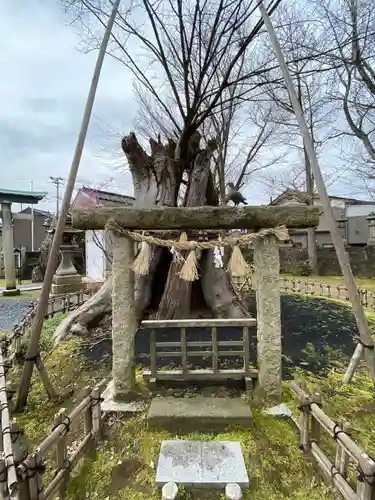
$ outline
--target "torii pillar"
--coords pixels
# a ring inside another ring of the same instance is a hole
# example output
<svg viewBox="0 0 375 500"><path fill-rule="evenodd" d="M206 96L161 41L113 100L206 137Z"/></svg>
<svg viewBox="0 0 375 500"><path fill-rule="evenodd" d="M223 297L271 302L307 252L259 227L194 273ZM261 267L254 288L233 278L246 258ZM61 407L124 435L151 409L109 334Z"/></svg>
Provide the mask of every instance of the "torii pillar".
<svg viewBox="0 0 375 500"><path fill-rule="evenodd" d="M3 295L16 295L20 293L20 289L17 289L16 282L15 256L14 252L13 229L13 225L11 209L11 202L1 201L2 223L2 243L5 274L5 282L6 286Z"/></svg>
<svg viewBox="0 0 375 500"><path fill-rule="evenodd" d="M2 248L5 272L5 288L2 293L4 295L19 295L21 290L17 289L16 280L16 272L14 246L13 219L28 219L34 215L23 214L21 213L12 215L11 206L12 202L19 203L28 203L35 204L46 196L47 193L37 192L13 191L6 189L0 189L0 201L2 224Z"/></svg>

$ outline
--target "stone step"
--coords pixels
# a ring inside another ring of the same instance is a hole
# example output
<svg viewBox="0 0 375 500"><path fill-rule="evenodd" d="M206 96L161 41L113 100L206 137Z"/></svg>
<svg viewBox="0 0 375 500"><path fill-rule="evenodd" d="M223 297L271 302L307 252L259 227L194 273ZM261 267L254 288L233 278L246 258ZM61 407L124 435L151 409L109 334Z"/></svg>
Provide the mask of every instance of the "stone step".
<svg viewBox="0 0 375 500"><path fill-rule="evenodd" d="M251 424L252 414L249 403L242 399L238 398L230 398L208 397L198 396L200 397L188 398L160 397L154 398L149 409L148 420L149 426L153 428L161 428L169 430L173 432L186 432L197 431L210 432L216 430L222 430L227 427L232 426L236 426L244 428L250 428Z"/></svg>

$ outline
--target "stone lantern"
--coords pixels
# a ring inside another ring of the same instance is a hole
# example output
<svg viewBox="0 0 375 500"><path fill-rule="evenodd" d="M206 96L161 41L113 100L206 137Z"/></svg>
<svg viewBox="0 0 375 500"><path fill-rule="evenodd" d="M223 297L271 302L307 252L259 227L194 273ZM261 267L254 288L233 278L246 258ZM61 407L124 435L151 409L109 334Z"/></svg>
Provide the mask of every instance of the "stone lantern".
<svg viewBox="0 0 375 500"><path fill-rule="evenodd" d="M368 220L369 232L369 238L367 242L367 245L371 246L375 245L375 212L371 212L366 218L367 222Z"/></svg>
<svg viewBox="0 0 375 500"><path fill-rule="evenodd" d="M342 218L335 221L337 222L337 226L340 231L341 235L343 239L344 245L347 245L347 225L348 219L346 218Z"/></svg>
<svg viewBox="0 0 375 500"><path fill-rule="evenodd" d="M60 264L53 277L52 292L53 295L58 295L81 291L83 289L82 276L79 274L74 266L72 258L74 252L78 247L76 240L77 233L81 233L83 231L72 228L71 218L68 214L60 248L61 260ZM55 231L55 225L48 231L53 234Z"/></svg>

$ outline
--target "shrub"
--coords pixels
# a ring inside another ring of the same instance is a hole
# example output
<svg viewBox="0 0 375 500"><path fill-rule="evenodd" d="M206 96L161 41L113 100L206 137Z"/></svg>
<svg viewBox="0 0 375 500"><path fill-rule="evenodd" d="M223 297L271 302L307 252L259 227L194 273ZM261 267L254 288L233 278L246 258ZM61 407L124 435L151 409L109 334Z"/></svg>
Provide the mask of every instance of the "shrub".
<svg viewBox="0 0 375 500"><path fill-rule="evenodd" d="M308 261L301 261L294 266L292 270L292 274L295 276L310 276L312 272L311 266L310 265Z"/></svg>

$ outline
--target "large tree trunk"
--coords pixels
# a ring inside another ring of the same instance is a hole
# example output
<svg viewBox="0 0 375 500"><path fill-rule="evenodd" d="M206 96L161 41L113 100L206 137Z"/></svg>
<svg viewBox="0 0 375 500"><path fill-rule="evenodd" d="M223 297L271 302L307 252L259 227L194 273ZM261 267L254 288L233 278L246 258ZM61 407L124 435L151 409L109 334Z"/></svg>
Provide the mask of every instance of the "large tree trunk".
<svg viewBox="0 0 375 500"><path fill-rule="evenodd" d="M149 275L136 278L135 293L136 316L139 322L148 314L152 314L161 319L187 318L194 314L191 310L191 305L200 310L209 309L212 316L229 317L237 317L248 314L236 297L227 274L223 269L216 269L213 264L213 251L200 252L199 258L201 263L199 283L193 283L182 280L176 275L181 265L172 261L172 254L164 249L153 247ZM181 161L174 160L175 143L171 141L166 145L150 139L151 155L147 155L133 133L123 138L122 147L127 159L132 176L134 188L135 206L141 207L164 206L176 206L183 172L188 172L189 178L184 204L188 206L218 205L218 196L215 190L210 167L212 151L199 149L198 143L195 151L190 151L188 156L190 164L181 166ZM97 311L103 314L103 310L109 311L111 302L111 283L104 285L98 293L92 297L87 305L74 312L71 320L65 320L64 327L58 329L59 340L77 323L81 329L96 319L89 311Z"/></svg>

